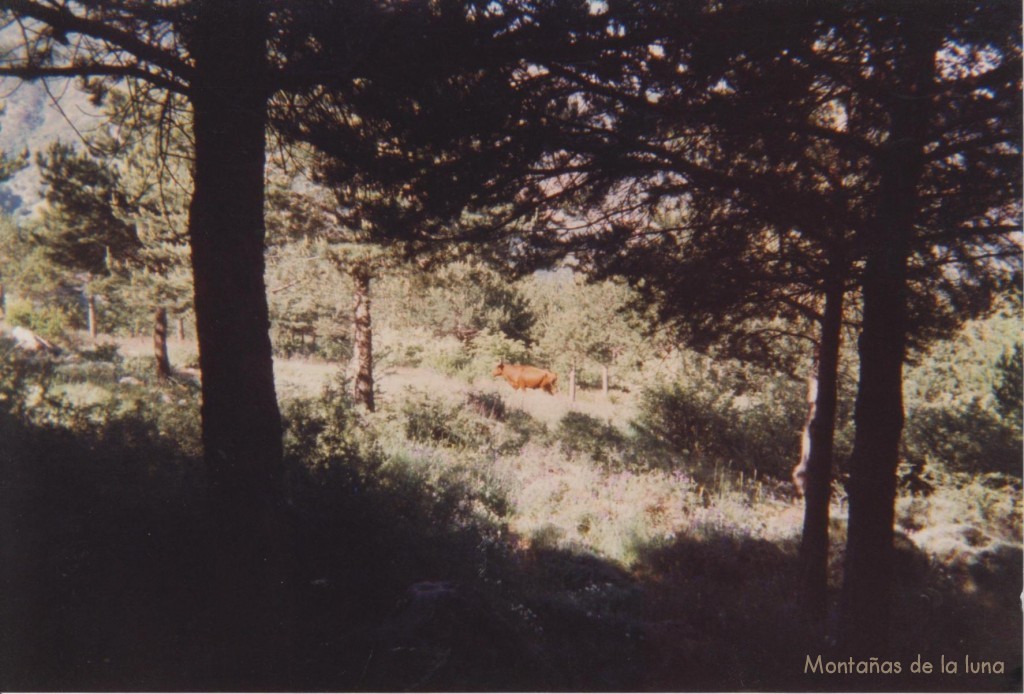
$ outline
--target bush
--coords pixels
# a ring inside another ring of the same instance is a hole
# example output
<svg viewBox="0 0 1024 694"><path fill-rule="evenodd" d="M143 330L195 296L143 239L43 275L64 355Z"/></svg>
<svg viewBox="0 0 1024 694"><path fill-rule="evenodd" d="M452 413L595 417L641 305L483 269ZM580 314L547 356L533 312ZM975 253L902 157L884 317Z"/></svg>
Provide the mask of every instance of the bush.
<svg viewBox="0 0 1024 694"><path fill-rule="evenodd" d="M399 367L416 368L422 366L425 349L422 344L400 344L389 350L386 355L379 355L377 359L379 363Z"/></svg>
<svg viewBox="0 0 1024 694"><path fill-rule="evenodd" d="M474 391L467 394L466 399L466 403L469 408L479 416L499 421L505 421L507 416L508 412L504 399L497 393L491 392L480 392Z"/></svg>
<svg viewBox="0 0 1024 694"><path fill-rule="evenodd" d="M570 456L581 455L589 457L599 464L614 467L621 467L624 453L628 446L627 437L617 428L609 423L603 422L595 417L578 412L569 412L559 422L555 435L563 453Z"/></svg>
<svg viewBox="0 0 1024 694"><path fill-rule="evenodd" d="M79 351L78 354L82 360L90 362L98 362L117 363L122 361L122 357L119 351L119 346L115 343L103 343L97 345L93 348Z"/></svg>
<svg viewBox="0 0 1024 694"><path fill-rule="evenodd" d="M993 387L993 393L996 403L996 409L1007 421L1010 426L1019 427L1024 411L1024 356L1022 356L1022 347L1020 343L1014 345L1012 352L1006 350L996 363L997 381Z"/></svg>
<svg viewBox="0 0 1024 694"><path fill-rule="evenodd" d="M472 356L465 347L452 338L446 339L437 339L425 349L421 363L425 366L452 377L462 377L469 372L468 368L472 360Z"/></svg>
<svg viewBox="0 0 1024 694"><path fill-rule="evenodd" d="M37 308L27 301L13 301L8 304L6 312L6 320L12 325L25 327L46 338L53 340L63 338L72 326L72 320L62 307L56 306L48 306Z"/></svg>
<svg viewBox="0 0 1024 694"><path fill-rule="evenodd" d="M634 422L636 464L672 468L684 463L696 473L722 467L750 473L757 472L786 480L797 458L798 439L803 417L801 400L798 396L787 399L774 393L756 398L745 408L736 407L731 393L675 383L669 386L645 390L641 399L640 415Z"/></svg>
<svg viewBox="0 0 1024 694"><path fill-rule="evenodd" d="M30 408L46 398L53 376L53 364L50 359L28 354L18 348L14 340L0 335L0 411L18 418L26 416Z"/></svg>
<svg viewBox="0 0 1024 694"><path fill-rule="evenodd" d="M992 472L1020 476L1022 438L1019 426L1013 426L976 402L960 407L921 407L908 414L903 443L904 458L913 471L904 479L908 483L925 468L936 468L953 472L982 473Z"/></svg>
<svg viewBox="0 0 1024 694"><path fill-rule="evenodd" d="M487 447L493 440L495 433L495 422L475 415L470 409L458 404L451 404L416 393L410 389L402 407L405 435L409 440L463 449L477 449Z"/></svg>
<svg viewBox="0 0 1024 694"><path fill-rule="evenodd" d="M285 457L290 469L302 468L320 483L339 476L354 480L371 468L379 466L381 459L379 448L371 436L365 434L349 396L345 377L338 377L335 382L326 385L319 400L297 399L287 401L283 411Z"/></svg>
<svg viewBox="0 0 1024 694"><path fill-rule="evenodd" d="M472 358L472 365L475 371L484 371L488 373L499 361L509 363L525 363L529 361L529 351L525 343L520 340L511 338L502 333L496 333L484 328L472 340L469 347Z"/></svg>

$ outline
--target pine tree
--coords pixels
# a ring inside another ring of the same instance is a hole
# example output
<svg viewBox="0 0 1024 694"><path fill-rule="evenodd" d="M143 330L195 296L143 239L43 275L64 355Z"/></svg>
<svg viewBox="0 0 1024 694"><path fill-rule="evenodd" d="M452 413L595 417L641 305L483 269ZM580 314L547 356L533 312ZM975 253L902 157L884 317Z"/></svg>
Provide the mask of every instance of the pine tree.
<svg viewBox="0 0 1024 694"><path fill-rule="evenodd" d="M97 298L111 291L119 278L125 274L127 265L137 259L141 246L135 226L119 217L115 210L125 205L116 172L106 164L59 141L37 157L48 205L43 215L43 236L41 240L51 261L73 273L79 282L87 308L89 335L94 340L97 335Z"/></svg>
<svg viewBox="0 0 1024 694"><path fill-rule="evenodd" d="M323 186L314 183L301 171L291 176L278 172L268 198L270 212L268 223L277 243L288 239L305 241L314 258L327 261L337 275L347 279L351 287L351 328L352 354L347 374L352 384L352 395L355 401L371 412L375 410L373 342L371 303L371 286L375 278L402 265L403 261L400 249L384 247L371 242L372 234L368 228L350 225L346 216L340 211L339 202L334 194ZM292 152L295 161L308 154L300 149ZM335 316L344 313L342 306L337 306ZM307 281L295 280L301 284L308 285Z"/></svg>
<svg viewBox="0 0 1024 694"><path fill-rule="evenodd" d="M610 368L629 354L636 358L643 351L644 335L641 316L632 311L637 297L623 284L610 281L587 283L582 275L563 272L533 283L530 299L535 314L541 317L535 330L537 337L536 351L545 356L543 364L567 374L568 398L575 401L579 372L586 367L596 367L601 373L602 394L608 397Z"/></svg>
<svg viewBox="0 0 1024 694"><path fill-rule="evenodd" d="M642 36L648 56L635 58L632 79L602 80L585 69L563 68L564 79L588 95L588 116L607 139L578 149L577 180L589 175L607 210L621 230L597 239L628 254L658 244L665 235L649 221L666 206L683 205L687 213L661 250L675 258L680 239L703 256L707 273L683 274L664 284L663 305L674 311L681 296L707 296L711 307L733 297L727 320L736 321L736 307L770 312L776 286L839 294L852 286L862 294L861 377L856 415L857 437L850 470L851 526L845 590L845 637L854 650L884 640L891 555L895 470L902 419L900 373L907 341L946 332L958 318L983 310L1020 269L1011 234L1020 227L1019 178L1014 169L1021 145L1014 121L1020 116L1018 11L1008 4L991 7L965 3L895 8L869 2L838 5L782 7L760 3L702 4L635 3L619 14L626 35ZM816 532L818 605L824 588L823 541L828 508L811 523L809 498L807 532ZM736 32L737 26L758 28L754 33ZM717 270L720 282L703 283ZM820 469L814 487L827 478ZM619 204L627 192L632 205Z"/></svg>
<svg viewBox="0 0 1024 694"><path fill-rule="evenodd" d="M732 267L718 269L733 301L730 321L768 312L761 289L781 280L804 308L787 308L829 325L818 366L823 375L838 348L843 302L824 301L854 288L862 306L857 437L851 468L851 529L845 594L847 638L862 645L882 640L892 562L892 511L902 412L899 378L907 342L950 329L959 309L982 310L1016 272L1020 257L1010 235L1019 228L1019 13L1013 4L939 3L934 9L866 1L826 5L623 0L599 8L517 4L479 13L480 38L457 47L450 58L466 68L458 80L419 53L416 41L397 53L418 68L406 76L383 72L331 94L299 93L307 116L283 128L290 135L313 143L332 157L324 172L339 186L354 185L392 193L424 222L400 227L415 240L448 242L451 217L505 203L505 215L479 227L477 238L508 233L510 255L535 248L533 255L591 248L598 254L642 244L665 230L654 227L658 215L681 205L701 226L679 228L680 235L705 233L697 244L711 263L729 257ZM827 534L828 470L823 456L811 471L816 595L820 613ZM814 431L827 434L832 389L819 386ZM508 31L486 51L478 49L489 28L511 18L528 31ZM334 116L357 104L374 117L337 120ZM447 135L440 141L420 138L416 122ZM530 236L509 222L529 219ZM568 25L572 36L563 44L554 40ZM378 215L397 214L384 205Z"/></svg>
<svg viewBox="0 0 1024 694"><path fill-rule="evenodd" d="M22 78L80 77L99 99L111 80L135 80L145 94L181 94L191 101L194 155L193 192L189 210L189 233L195 284L195 305L202 377L202 427L217 542L215 643L221 652L212 656L213 669L236 686L260 672L274 672L281 652L274 645L281 626L283 553L280 516L283 503L283 455L280 414L274 388L263 271L263 177L270 73L268 61L269 11L268 3L235 0L167 5L123 1L100 3L15 1L4 3L0 18L5 26L15 21L25 28L26 45L4 53L0 74Z"/></svg>

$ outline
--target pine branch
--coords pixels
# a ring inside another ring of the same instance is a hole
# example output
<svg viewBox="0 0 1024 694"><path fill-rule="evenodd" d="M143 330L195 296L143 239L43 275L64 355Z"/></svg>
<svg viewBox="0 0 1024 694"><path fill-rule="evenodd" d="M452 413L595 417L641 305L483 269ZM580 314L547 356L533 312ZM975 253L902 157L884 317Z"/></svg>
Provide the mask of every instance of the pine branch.
<svg viewBox="0 0 1024 694"><path fill-rule="evenodd" d="M141 61L151 64L169 72L188 84L194 79L194 71L191 65L170 50L147 42L139 38L136 32L119 28L107 18L91 18L76 14L70 10L67 2L58 5L52 2L44 4L33 0L6 0L7 10L16 16L33 18L51 27L59 39L69 34L81 34L107 43L133 55ZM136 9L133 18L148 14L158 21L166 21L164 14L147 5L144 9Z"/></svg>
<svg viewBox="0 0 1024 694"><path fill-rule="evenodd" d="M137 65L113 65L101 63L87 63L71 66L44 66L28 64L16 65L0 65L0 76L5 76L28 80L51 78L77 78L100 77L129 78L139 79L181 95L188 96L190 91L186 85L161 74L150 72Z"/></svg>

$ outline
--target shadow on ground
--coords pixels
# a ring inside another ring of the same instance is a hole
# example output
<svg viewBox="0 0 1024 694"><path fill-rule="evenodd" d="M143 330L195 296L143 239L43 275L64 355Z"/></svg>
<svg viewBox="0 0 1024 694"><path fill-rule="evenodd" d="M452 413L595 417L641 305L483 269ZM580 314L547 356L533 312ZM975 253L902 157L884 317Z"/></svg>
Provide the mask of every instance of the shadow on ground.
<svg viewBox="0 0 1024 694"><path fill-rule="evenodd" d="M903 627L891 656L904 664L903 676L849 676L805 674L807 655L841 661L824 638L802 624L793 589L795 547L723 534L677 539L644 549L636 565L628 569L585 553L547 547L522 548L503 528L479 524L459 502L458 489L441 499L413 484L385 483L369 474L312 475L293 469L289 536L294 564L290 580L290 637L280 643L284 672L265 688L293 690L873 690L1020 690L1020 550L1009 549L963 571L935 564L908 546L902 547L896 619ZM0 690L192 690L261 688L212 679L209 576L211 551L198 461L170 450L154 450L152 440L129 431L118 440L24 425L6 417L0 430ZM940 656L1004 661L1005 675L909 676L909 665L917 652L938 663Z"/></svg>

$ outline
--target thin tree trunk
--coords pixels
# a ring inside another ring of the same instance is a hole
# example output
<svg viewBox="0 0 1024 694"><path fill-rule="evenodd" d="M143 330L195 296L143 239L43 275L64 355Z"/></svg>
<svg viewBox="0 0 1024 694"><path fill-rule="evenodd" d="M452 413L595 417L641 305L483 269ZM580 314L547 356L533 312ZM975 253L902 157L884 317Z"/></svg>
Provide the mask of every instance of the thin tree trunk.
<svg viewBox="0 0 1024 694"><path fill-rule="evenodd" d="M609 367L606 365L602 365L602 394L604 398L607 398L609 393Z"/></svg>
<svg viewBox="0 0 1024 694"><path fill-rule="evenodd" d="M167 332L168 328L166 308L160 307L155 310L154 319L154 331L153 335L154 345L154 352L157 376L159 380L163 381L171 376L171 368L168 355L167 346Z"/></svg>
<svg viewBox="0 0 1024 694"><path fill-rule="evenodd" d="M838 372L844 294L841 282L837 279L826 292L820 340L815 366L812 413L806 434L808 445L804 473L805 512L800 555L804 604L808 615L817 620L823 620L827 610L829 532L833 450L838 391Z"/></svg>
<svg viewBox="0 0 1024 694"><path fill-rule="evenodd" d="M267 6L259 0L220 0L197 4L187 40L193 63L194 193L190 208L189 228L193 266L196 325L202 381L202 437L208 476L212 550L210 688L248 689L285 686L279 679L286 651L287 593L284 535L282 424L275 391L264 272L264 184L267 81L266 64Z"/></svg>
<svg viewBox="0 0 1024 694"><path fill-rule="evenodd" d="M879 654L887 645L894 557L893 530L899 443L903 427L902 372L906 343L907 323L906 294L907 270L918 200L917 186L924 166L923 141L927 131L927 94L934 77L935 39L926 33L926 9L908 6L898 28L902 46L896 58L897 92L892 100L892 126L880 164L879 202L876 219L867 231L868 249L863 278L863 324L859 339L860 375L855 413L856 430L848 483L849 521L842 603L841 637L845 650L855 657Z"/></svg>
<svg viewBox="0 0 1024 694"><path fill-rule="evenodd" d="M177 330L177 338L179 342L184 342L185 338L185 321L183 317L178 317L176 322Z"/></svg>
<svg viewBox="0 0 1024 694"><path fill-rule="evenodd" d="M97 331L97 321L96 300L94 294L88 294L86 298L87 304L87 324L89 336L92 340L96 340L98 332Z"/></svg>
<svg viewBox="0 0 1024 694"><path fill-rule="evenodd" d="M799 462L792 472L791 477L798 496L804 498L806 491L806 483L807 469L811 452L811 435L812 423L816 414L819 370L818 353L816 349L810 375L807 382L807 392L806 401L808 410L803 427L801 431L800 452Z"/></svg>
<svg viewBox="0 0 1024 694"><path fill-rule="evenodd" d="M571 403L575 403L576 399L576 366L574 362L570 368L569 377L569 399Z"/></svg>
<svg viewBox="0 0 1024 694"><path fill-rule="evenodd" d="M354 285L353 331L354 349L351 368L353 375L353 398L371 412L375 410L374 393L372 337L371 302L370 295L371 273L367 267L357 265L351 273Z"/></svg>

